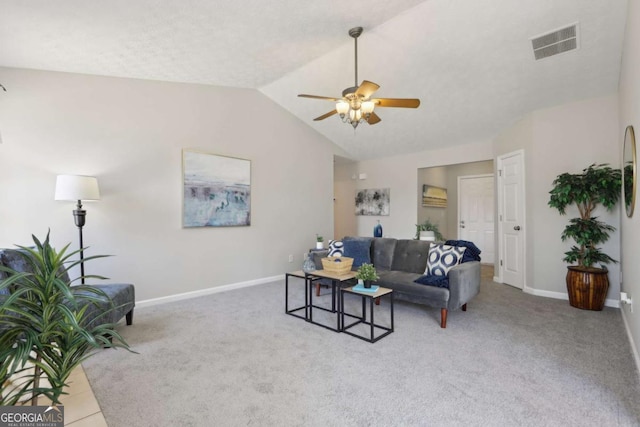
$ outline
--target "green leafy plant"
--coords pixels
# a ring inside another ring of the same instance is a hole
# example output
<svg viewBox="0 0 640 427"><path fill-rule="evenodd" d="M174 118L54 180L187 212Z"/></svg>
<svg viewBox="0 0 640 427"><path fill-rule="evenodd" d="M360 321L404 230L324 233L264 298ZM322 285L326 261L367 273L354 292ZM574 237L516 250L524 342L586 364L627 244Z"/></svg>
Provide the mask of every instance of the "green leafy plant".
<svg viewBox="0 0 640 427"><path fill-rule="evenodd" d="M323 236L322 236L318 234L316 234L316 241L320 243L320 242L324 242L324 240Z"/></svg>
<svg viewBox="0 0 640 427"><path fill-rule="evenodd" d="M580 217L570 219L561 236L562 240L571 239L577 244L572 246L563 259L566 263L577 263L580 267L591 268L595 263L604 264L618 262L602 251L597 245L604 243L609 239L609 233L615 231L614 227L601 221L596 217L592 215L595 209L600 205L611 211L619 200L622 182L621 171L610 167L606 164L593 164L577 174L562 173L553 182L553 187L548 205L558 210L561 215L565 215L567 206L575 205L578 209Z"/></svg>
<svg viewBox="0 0 640 427"><path fill-rule="evenodd" d="M364 263L357 269L356 278L363 281L375 281L379 279L375 268L372 264Z"/></svg>
<svg viewBox="0 0 640 427"><path fill-rule="evenodd" d="M2 270L8 273L8 277L0 282L0 291L9 290L9 295L0 295L0 379L4 390L0 398L0 405L14 405L24 400L25 396L31 397L32 404L37 405L38 396L45 396L58 405L70 374L82 362L104 346L129 349L128 343L114 330L114 324L93 324L86 314L89 305L107 302L115 309L109 296L99 289L86 285L72 286L65 269L78 265L80 261L71 261L71 257L78 254L80 250L67 253L68 245L58 252L50 245L49 232L43 242L32 236L36 248L19 246L17 252L22 256L32 272L20 272L0 266ZM102 256L85 257L85 262ZM90 275L86 278L104 279L100 276ZM47 386L41 380L44 376L49 381ZM10 383L11 387L4 386Z"/></svg>
<svg viewBox="0 0 640 427"><path fill-rule="evenodd" d="M430 231L434 232L435 237L437 241L443 241L444 239L443 235L440 233L438 225L433 223L427 218L422 224L416 224L416 234L415 239L420 239L420 231Z"/></svg>

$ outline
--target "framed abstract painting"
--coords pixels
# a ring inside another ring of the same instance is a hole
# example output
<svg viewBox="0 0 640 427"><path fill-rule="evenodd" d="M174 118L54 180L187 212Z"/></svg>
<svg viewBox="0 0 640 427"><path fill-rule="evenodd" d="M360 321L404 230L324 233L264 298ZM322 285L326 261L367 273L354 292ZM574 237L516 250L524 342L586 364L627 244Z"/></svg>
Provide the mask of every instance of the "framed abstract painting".
<svg viewBox="0 0 640 427"><path fill-rule="evenodd" d="M251 164L250 160L236 158L187 150L183 150L183 227L210 227L249 226L251 218Z"/></svg>
<svg viewBox="0 0 640 427"><path fill-rule="evenodd" d="M389 187L384 189L366 189L358 191L355 198L355 215L365 215L388 216L390 213L390 191Z"/></svg>
<svg viewBox="0 0 640 427"><path fill-rule="evenodd" d="M447 191L445 188L437 187L425 184L423 188L422 207L436 207L447 208Z"/></svg>

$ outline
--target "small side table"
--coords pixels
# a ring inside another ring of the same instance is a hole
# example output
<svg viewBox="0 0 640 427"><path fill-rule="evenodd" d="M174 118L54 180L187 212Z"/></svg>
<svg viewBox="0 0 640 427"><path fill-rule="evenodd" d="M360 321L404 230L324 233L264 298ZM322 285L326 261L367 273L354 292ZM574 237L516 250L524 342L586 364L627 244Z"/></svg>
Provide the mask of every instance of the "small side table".
<svg viewBox="0 0 640 427"><path fill-rule="evenodd" d="M364 292L354 291L353 286L340 289L340 294L341 322L342 326L341 331L345 333L364 340L373 343L388 335L394 331L394 325L393 290L387 288L381 287L375 292ZM389 296L390 304L390 328L382 325L375 324L374 319L374 301L384 296ZM351 314L345 313L344 297L345 293L357 295L362 298L362 317ZM362 336L347 330L358 324L365 324L370 326L370 337ZM358 319L349 325L345 325L345 315L351 317ZM369 300L369 306L370 320L367 320L366 300ZM376 328L385 331L376 337L374 334Z"/></svg>
<svg viewBox="0 0 640 427"><path fill-rule="evenodd" d="M285 274L285 313L308 321L309 319L309 307L310 302L309 293L309 288L312 282L320 279L318 279L313 277L301 270L293 272L289 272ZM289 277L296 277L304 280L304 305L293 308L289 308ZM304 315L299 314L296 312L304 310Z"/></svg>
<svg viewBox="0 0 640 427"><path fill-rule="evenodd" d="M350 281L352 284L357 272L351 271L340 274L325 270L317 270L307 274L315 279L309 281L309 285L311 285L313 280L317 280L321 278L330 279L332 284L331 309L313 304L313 291L309 292L309 312L308 321L319 326L338 332L341 332L341 320L345 316L341 316L340 299L339 289ZM317 309L336 314L336 326L335 328L313 320L313 309Z"/></svg>

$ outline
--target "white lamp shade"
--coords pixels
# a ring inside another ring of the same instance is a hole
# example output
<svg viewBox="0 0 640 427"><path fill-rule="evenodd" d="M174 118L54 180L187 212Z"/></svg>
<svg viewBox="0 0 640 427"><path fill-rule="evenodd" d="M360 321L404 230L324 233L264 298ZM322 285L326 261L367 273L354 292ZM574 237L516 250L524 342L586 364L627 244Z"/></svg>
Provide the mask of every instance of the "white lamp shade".
<svg viewBox="0 0 640 427"><path fill-rule="evenodd" d="M100 196L97 178L89 176L67 175L58 175L56 181L55 196L55 200L73 201L82 200L99 200Z"/></svg>

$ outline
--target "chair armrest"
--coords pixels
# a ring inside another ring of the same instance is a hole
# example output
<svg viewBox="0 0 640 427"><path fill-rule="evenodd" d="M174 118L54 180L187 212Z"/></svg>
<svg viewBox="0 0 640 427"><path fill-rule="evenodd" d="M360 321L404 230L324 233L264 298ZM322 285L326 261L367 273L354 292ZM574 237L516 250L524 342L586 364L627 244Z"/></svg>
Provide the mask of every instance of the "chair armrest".
<svg viewBox="0 0 640 427"><path fill-rule="evenodd" d="M481 273L481 264L477 261L470 261L456 266L451 269L448 274L449 280L449 286L450 296L447 308L451 310L459 308L468 302L479 293L480 289Z"/></svg>

